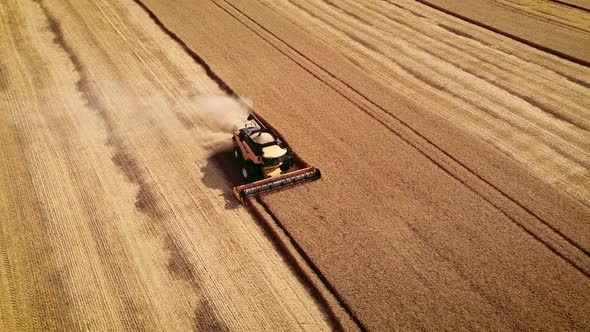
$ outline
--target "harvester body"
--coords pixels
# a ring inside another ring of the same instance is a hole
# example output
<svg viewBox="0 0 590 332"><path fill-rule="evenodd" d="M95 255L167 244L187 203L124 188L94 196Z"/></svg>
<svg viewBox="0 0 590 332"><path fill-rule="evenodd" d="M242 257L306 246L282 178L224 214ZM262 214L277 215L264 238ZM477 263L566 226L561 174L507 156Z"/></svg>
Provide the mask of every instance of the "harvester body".
<svg viewBox="0 0 590 332"><path fill-rule="evenodd" d="M319 179L321 175L319 169L309 166L297 157L291 150L287 144L266 121L256 114L252 112L244 123L236 124L233 129L234 156L240 164L243 179L249 183L234 187L234 195L245 205L247 197L255 196L261 193L286 187L295 184L311 180Z"/></svg>

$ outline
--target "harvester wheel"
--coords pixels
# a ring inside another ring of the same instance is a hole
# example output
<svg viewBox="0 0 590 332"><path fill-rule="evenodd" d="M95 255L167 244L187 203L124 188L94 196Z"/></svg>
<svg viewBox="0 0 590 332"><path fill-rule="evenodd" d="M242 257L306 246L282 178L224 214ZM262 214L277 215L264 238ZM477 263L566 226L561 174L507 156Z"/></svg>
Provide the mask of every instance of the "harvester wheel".
<svg viewBox="0 0 590 332"><path fill-rule="evenodd" d="M292 161L291 159L287 159L281 164L280 168L282 172L287 172L291 166L292 165Z"/></svg>
<svg viewBox="0 0 590 332"><path fill-rule="evenodd" d="M250 163L244 163L242 166L242 175L244 179L249 180L253 177L254 170L253 169Z"/></svg>
<svg viewBox="0 0 590 332"><path fill-rule="evenodd" d="M241 160L242 158L242 154L239 148L240 147L235 147L234 150L234 156L236 160Z"/></svg>

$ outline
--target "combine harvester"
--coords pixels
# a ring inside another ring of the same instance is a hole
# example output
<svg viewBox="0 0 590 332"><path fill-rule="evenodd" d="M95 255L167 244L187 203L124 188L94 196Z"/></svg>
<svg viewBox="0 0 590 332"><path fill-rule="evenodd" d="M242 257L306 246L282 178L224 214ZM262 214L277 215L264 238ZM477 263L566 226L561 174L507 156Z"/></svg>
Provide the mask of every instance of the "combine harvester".
<svg viewBox="0 0 590 332"><path fill-rule="evenodd" d="M253 112L248 117L246 122L234 125L233 132L234 156L240 164L243 178L250 183L234 187L233 191L236 198L246 205L248 197L252 197L266 192L283 188L296 184L312 180L318 180L321 176L320 170L307 164L293 153L287 144L265 120Z"/></svg>

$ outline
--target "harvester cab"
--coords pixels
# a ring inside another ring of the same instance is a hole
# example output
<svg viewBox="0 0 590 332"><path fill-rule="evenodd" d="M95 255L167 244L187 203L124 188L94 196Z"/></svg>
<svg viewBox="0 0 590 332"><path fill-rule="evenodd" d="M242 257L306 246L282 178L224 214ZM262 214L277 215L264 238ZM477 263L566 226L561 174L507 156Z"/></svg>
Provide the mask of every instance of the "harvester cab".
<svg viewBox="0 0 590 332"><path fill-rule="evenodd" d="M288 150L284 147L281 140L271 131L253 114L248 117L248 121L234 126L234 138L235 145L234 152L234 156L241 161L242 167L242 174L245 180L254 180L260 177L266 178L280 175L290 167L291 161L291 155Z"/></svg>
<svg viewBox="0 0 590 332"><path fill-rule="evenodd" d="M248 116L247 121L234 125L233 132L234 156L240 165L243 178L249 183L234 188L234 195L244 204L247 197L310 180L320 179L321 175L319 169L309 166L293 154L289 147L273 129L258 115L253 113ZM304 165L298 170L297 165Z"/></svg>

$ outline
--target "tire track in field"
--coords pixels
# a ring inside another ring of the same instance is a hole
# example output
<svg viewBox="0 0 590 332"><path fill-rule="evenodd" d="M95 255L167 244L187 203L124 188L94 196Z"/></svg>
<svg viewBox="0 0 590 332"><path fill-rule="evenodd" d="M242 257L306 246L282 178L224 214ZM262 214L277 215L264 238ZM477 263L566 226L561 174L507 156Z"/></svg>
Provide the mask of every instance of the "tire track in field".
<svg viewBox="0 0 590 332"><path fill-rule="evenodd" d="M448 25L443 23L438 23L438 26L458 36L469 39L491 48L492 44L482 39L476 37L464 31L459 30ZM573 77L565 73L546 67L541 64L537 64L538 66L543 68L543 69L556 74L563 77L568 80L585 88L590 89L590 83L587 82L578 78ZM497 51L502 53L508 56L513 56L517 58L521 58L513 53L498 49Z"/></svg>
<svg viewBox="0 0 590 332"><path fill-rule="evenodd" d="M345 93L341 91L290 55L285 52L264 36L245 23L221 5L214 1L217 6L240 22L250 30L268 43L274 48L331 89L351 102L361 110L412 147L446 173L465 186L495 208L525 232L540 242L551 251L571 265L577 270L590 278L590 271L585 268L583 263L581 264L567 254L562 253L552 241L546 239L535 229L515 219L505 211L498 204L493 202L458 176L452 170L436 160L415 142L405 136L384 121L375 116L367 107L354 100ZM447 161L458 165L469 174L523 210L562 240L566 242L577 251L586 256L590 255L590 251L573 239L564 234L533 211L522 204L482 177L462 162L451 155L414 129L410 125L370 99L353 87L340 79L296 49L266 28L258 23L245 13L227 1L223 1L229 6L285 45L322 72L328 75L331 79L339 82L355 95L394 119L418 139L425 142L443 156Z"/></svg>

